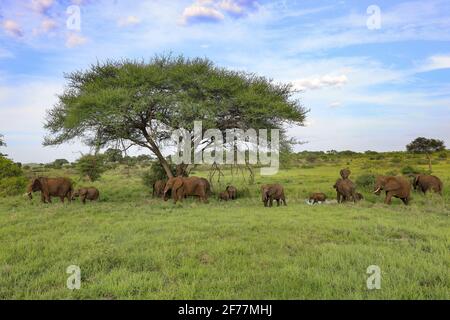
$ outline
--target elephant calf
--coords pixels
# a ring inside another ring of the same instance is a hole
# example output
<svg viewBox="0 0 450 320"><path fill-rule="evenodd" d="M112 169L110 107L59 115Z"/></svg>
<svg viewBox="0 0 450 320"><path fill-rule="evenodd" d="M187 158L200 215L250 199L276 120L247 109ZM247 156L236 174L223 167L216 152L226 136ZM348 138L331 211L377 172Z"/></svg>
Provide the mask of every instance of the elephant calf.
<svg viewBox="0 0 450 320"><path fill-rule="evenodd" d="M222 192L220 192L219 195L219 200L228 201L230 198L229 193L226 191Z"/></svg>
<svg viewBox="0 0 450 320"><path fill-rule="evenodd" d="M328 198L327 197L324 193L312 193L309 198L309 202L313 201L311 202L314 204L320 202L326 202L324 201Z"/></svg>
<svg viewBox="0 0 450 320"><path fill-rule="evenodd" d="M162 197L164 194L164 189L166 184L166 180L157 180L153 185L153 191L152 193L153 197Z"/></svg>
<svg viewBox="0 0 450 320"><path fill-rule="evenodd" d="M87 188L81 188L74 192L73 196L73 200L75 200L76 197L79 197L84 205L86 202L86 200L95 201L99 198L99 194L100 194L98 189L94 187L89 187Z"/></svg>
<svg viewBox="0 0 450 320"><path fill-rule="evenodd" d="M282 185L278 184L268 184L266 185L261 186L261 190L262 200L264 204L265 207L270 206L271 208L273 204L273 200L277 200L277 206L279 206L281 201L283 202L286 207L286 202L285 198L284 189Z"/></svg>
<svg viewBox="0 0 450 320"><path fill-rule="evenodd" d="M231 200L235 200L237 197L237 190L234 186L230 185L226 187L226 192L228 193L229 197Z"/></svg>

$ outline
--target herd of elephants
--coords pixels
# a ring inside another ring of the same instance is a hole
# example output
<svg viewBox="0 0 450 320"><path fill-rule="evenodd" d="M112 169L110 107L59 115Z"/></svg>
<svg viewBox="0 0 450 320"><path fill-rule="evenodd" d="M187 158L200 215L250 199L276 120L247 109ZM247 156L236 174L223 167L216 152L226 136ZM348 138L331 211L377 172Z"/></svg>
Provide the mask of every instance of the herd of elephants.
<svg viewBox="0 0 450 320"><path fill-rule="evenodd" d="M374 193L379 196L381 191L385 191L386 195L384 203L391 204L392 196L401 199L405 205L409 204L411 187L424 193L434 191L442 195L443 185L442 181L436 176L423 174L416 174L412 182L402 176L380 176L376 177ZM93 201L98 200L100 193L96 187L81 188L74 190L72 181L67 178L55 178L39 177L32 180L29 185L27 191L28 196L32 200L32 193L40 191L42 203L51 203L51 197L59 197L63 203L66 197L70 201L79 197L83 204L88 200ZM207 202L208 197L211 193L211 184L206 178L177 176L164 180L157 180L153 185L153 196L162 198L166 201L172 196L174 203L190 196L198 197L200 201ZM349 201L357 202L363 198L362 194L356 192L356 185L349 177L351 173L349 168L340 170L340 177L333 186L336 191L338 203ZM264 206L272 206L274 199L279 207L280 203L287 205L283 185L277 184L266 184L261 186L261 195ZM218 199L226 201L236 199L238 194L236 187L228 185L225 191L218 193ZM310 195L309 202L314 204L324 202L327 198L324 193L318 192Z"/></svg>

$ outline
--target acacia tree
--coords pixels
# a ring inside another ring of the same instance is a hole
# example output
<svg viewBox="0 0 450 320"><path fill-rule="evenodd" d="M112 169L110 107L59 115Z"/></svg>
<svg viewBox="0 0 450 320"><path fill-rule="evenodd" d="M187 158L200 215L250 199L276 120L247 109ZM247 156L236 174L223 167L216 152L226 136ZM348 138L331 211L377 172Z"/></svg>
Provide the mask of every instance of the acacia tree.
<svg viewBox="0 0 450 320"><path fill-rule="evenodd" d="M6 143L4 141L3 136L4 135L0 134L0 147L6 147ZM0 153L0 156L7 156L7 155Z"/></svg>
<svg viewBox="0 0 450 320"><path fill-rule="evenodd" d="M228 70L214 65L210 60L201 58L189 59L182 57L156 56L148 62L127 60L117 61L108 61L92 65L88 70L73 72L65 75L67 82L65 90L58 98L58 103L48 112L45 127L49 132L44 141L44 145L57 145L76 138L82 138L87 145L97 148L121 146L125 150L133 145L148 148L158 159L169 178L173 176L170 166L161 151L166 140L170 138L172 130L182 128L193 131L194 120L201 120L203 124L203 132L212 127L222 130L237 128L245 130L249 128L280 129L280 141L285 144L289 142L283 129L284 125L288 123L303 125L307 111L303 108L298 100L292 98L295 92L290 84L278 84L269 79L254 74Z"/></svg>
<svg viewBox="0 0 450 320"><path fill-rule="evenodd" d="M429 171L431 172L432 170L431 155L433 152L437 152L445 150L445 146L443 140L432 139L428 139L423 137L419 137L406 146L407 151L409 152L426 154L428 161Z"/></svg>

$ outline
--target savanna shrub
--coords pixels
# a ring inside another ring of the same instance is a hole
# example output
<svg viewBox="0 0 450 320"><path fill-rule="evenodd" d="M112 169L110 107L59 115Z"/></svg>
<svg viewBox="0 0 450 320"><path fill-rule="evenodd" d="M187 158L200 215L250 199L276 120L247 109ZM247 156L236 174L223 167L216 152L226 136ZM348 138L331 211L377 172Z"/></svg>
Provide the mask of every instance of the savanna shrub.
<svg viewBox="0 0 450 320"><path fill-rule="evenodd" d="M439 157L438 155L439 159L440 159L444 160L448 158L448 156L446 152L443 152L439 153Z"/></svg>
<svg viewBox="0 0 450 320"><path fill-rule="evenodd" d="M404 175L414 174L418 174L421 173L420 169L415 168L411 166L406 166L401 169L401 173Z"/></svg>
<svg viewBox="0 0 450 320"><path fill-rule="evenodd" d="M27 184L27 179L23 175L21 168L10 160L0 155L0 196L11 196L20 194L24 192Z"/></svg>
<svg viewBox="0 0 450 320"><path fill-rule="evenodd" d="M91 181L95 181L99 179L101 175L106 169L104 163L104 156L100 155L85 155L77 160L76 167L77 170L82 177L87 176Z"/></svg>
<svg viewBox="0 0 450 320"><path fill-rule="evenodd" d="M391 171L387 171L385 175L388 176L396 176L400 173L396 170L389 170Z"/></svg>
<svg viewBox="0 0 450 320"><path fill-rule="evenodd" d="M166 180L167 176L165 171L161 164L157 161L153 162L149 170L145 172L144 173L142 177L142 181L144 185L150 188L152 188L154 183L158 180ZM173 164L171 164L171 170L174 174L176 170L176 166Z"/></svg>
<svg viewBox="0 0 450 320"><path fill-rule="evenodd" d="M370 173L369 174L365 174L358 176L355 182L356 182L357 187L362 189L369 190L373 189L375 185L376 176L374 174Z"/></svg>

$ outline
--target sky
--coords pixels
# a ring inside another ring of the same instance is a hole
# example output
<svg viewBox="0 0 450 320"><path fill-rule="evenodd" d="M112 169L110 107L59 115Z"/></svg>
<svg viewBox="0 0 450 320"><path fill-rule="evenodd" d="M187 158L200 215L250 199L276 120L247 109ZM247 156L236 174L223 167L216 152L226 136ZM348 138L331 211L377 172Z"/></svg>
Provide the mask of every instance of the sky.
<svg viewBox="0 0 450 320"><path fill-rule="evenodd" d="M411 1L332 1L310 0L287 1L241 0L135 0L0 0L0 132L9 146L0 150L18 162L50 162L57 158L65 158L71 161L90 151L77 141L56 147L43 147L45 114L56 102L65 85L64 73L88 68L91 64L108 59L134 58L147 59L162 53L182 54L188 57L207 57L223 68L253 72L282 83L291 82L299 92L295 95L309 111L304 127L289 127L288 135L305 142L295 150L372 150L381 151L404 150L407 143L419 136L441 139L450 146L450 0Z"/></svg>

